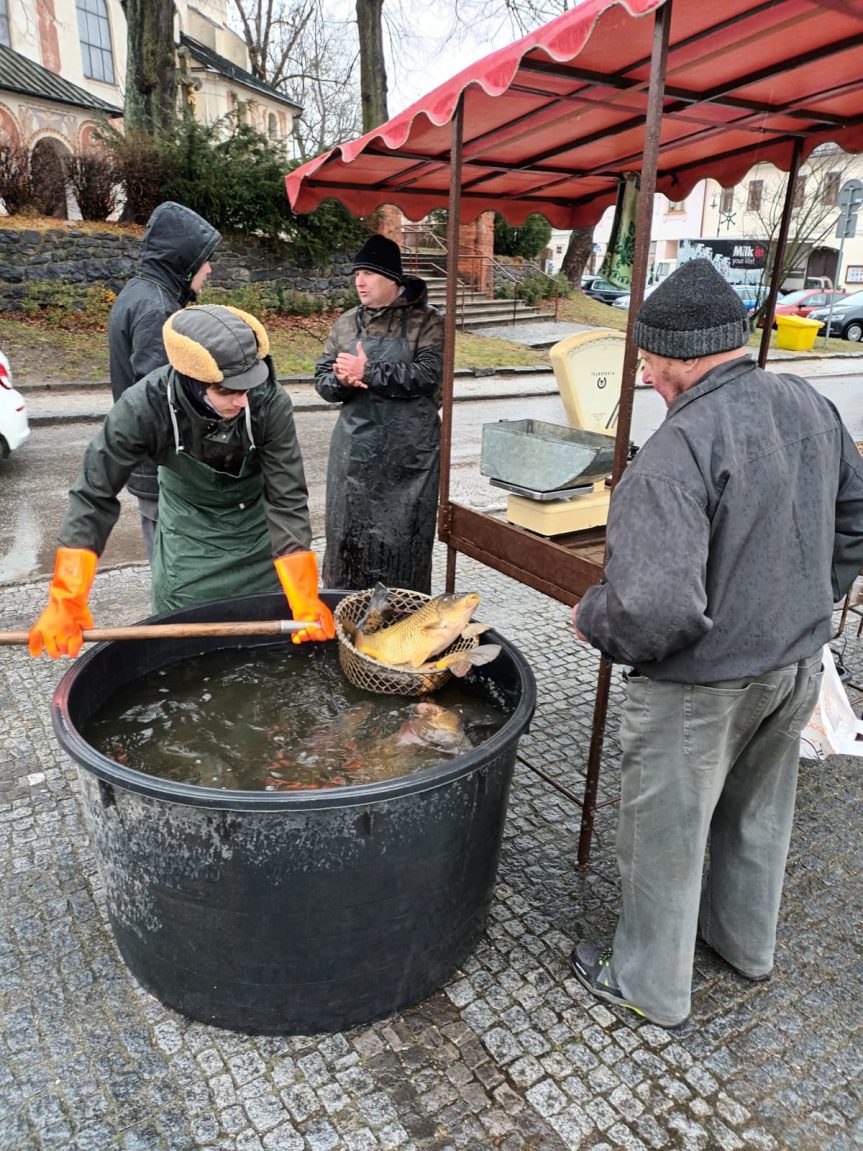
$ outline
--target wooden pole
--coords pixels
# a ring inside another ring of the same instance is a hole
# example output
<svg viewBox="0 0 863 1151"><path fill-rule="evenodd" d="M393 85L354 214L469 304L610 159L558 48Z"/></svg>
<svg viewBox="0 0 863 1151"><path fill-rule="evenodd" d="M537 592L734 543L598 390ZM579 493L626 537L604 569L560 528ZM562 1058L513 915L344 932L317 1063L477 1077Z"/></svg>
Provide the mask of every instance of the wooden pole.
<svg viewBox="0 0 863 1151"><path fill-rule="evenodd" d="M125 627L86 629L82 632L84 642L96 642L122 640L238 636L277 636L290 634L316 625L312 621L271 620L263 621L220 622L195 624L189 623L142 625L133 625ZM0 646L27 645L29 633L26 631L0 632Z"/></svg>

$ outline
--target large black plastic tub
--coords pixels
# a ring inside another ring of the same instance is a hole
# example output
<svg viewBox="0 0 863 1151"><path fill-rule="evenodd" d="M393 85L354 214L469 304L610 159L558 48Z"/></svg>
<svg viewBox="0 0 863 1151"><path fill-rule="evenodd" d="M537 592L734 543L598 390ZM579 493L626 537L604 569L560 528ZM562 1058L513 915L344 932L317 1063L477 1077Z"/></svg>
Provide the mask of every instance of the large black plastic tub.
<svg viewBox="0 0 863 1151"><path fill-rule="evenodd" d="M165 1004L196 1020L247 1033L302 1034L340 1030L388 1015L433 993L474 948L483 930L493 890L518 739L529 724L535 704L535 681L526 660L502 636L488 633L503 649L499 658L477 672L492 680L513 710L503 727L486 743L459 758L394 781L302 793L228 791L175 783L132 770L102 755L83 738L81 728L114 691L150 671L199 652L228 646L268 644L273 640L152 640L102 643L77 660L58 685L53 700L53 727L62 746L76 760L114 936L127 966L142 985ZM168 622L269 619L287 615L282 595L258 595L157 617ZM330 592L323 596L333 607L344 593Z"/></svg>

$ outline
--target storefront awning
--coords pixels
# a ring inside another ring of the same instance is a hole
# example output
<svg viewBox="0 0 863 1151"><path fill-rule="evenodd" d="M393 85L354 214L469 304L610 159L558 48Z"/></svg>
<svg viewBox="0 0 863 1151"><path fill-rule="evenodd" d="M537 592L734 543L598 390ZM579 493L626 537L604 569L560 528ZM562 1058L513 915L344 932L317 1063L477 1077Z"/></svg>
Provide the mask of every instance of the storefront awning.
<svg viewBox="0 0 863 1151"><path fill-rule="evenodd" d="M649 15L668 2L673 4L655 190L681 201L698 181L710 176L730 188L761 160L788 171L795 141L802 138L804 160L819 145L832 141L851 152L863 151L863 0L630 0L584 0L578 6L516 42L476 62L380 127L301 166L287 177L287 192L294 211L309 212L327 197L340 200L356 215L366 215L384 203L397 205L409 219L418 220L449 201L450 120L464 96L464 159L461 200L461 220L470 221L486 210L496 210L514 225L540 210L556 228L593 225L614 200L621 175L641 171L653 28Z"/></svg>

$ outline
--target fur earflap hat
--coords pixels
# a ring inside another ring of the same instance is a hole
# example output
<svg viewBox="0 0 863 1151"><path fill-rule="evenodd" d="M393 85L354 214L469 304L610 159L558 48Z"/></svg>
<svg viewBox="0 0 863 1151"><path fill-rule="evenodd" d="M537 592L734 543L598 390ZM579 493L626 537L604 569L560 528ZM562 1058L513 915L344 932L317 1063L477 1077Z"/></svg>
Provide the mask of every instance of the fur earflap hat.
<svg viewBox="0 0 863 1151"><path fill-rule="evenodd" d="M394 241L380 234L373 234L357 253L351 271L355 272L362 269L377 273L401 284L403 276L400 248Z"/></svg>
<svg viewBox="0 0 863 1151"><path fill-rule="evenodd" d="M263 358L269 353L269 341L265 328L255 316L236 308L218 305L189 306L171 315L163 327L163 338L169 361L178 373L205 384L218 384L232 390L247 390L266 381L270 368Z"/></svg>
<svg viewBox="0 0 863 1151"><path fill-rule="evenodd" d="M638 312L634 326L634 341L637 347L653 354L681 360L696 358L739 348L747 343L749 336L749 323L745 306L731 286L708 259L695 259L682 264L646 298Z"/></svg>

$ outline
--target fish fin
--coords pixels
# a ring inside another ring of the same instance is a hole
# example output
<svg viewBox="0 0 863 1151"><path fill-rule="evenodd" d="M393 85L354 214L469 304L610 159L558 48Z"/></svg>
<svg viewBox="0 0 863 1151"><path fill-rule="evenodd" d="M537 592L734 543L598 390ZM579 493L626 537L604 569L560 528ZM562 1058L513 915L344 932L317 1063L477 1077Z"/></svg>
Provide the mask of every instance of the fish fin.
<svg viewBox="0 0 863 1151"><path fill-rule="evenodd" d="M450 670L453 675L460 678L467 674L471 667L484 665L492 661L500 654L501 646L496 644L485 644L469 650L456 652L421 666L420 670Z"/></svg>
<svg viewBox="0 0 863 1151"><path fill-rule="evenodd" d="M462 638L468 639L476 637L490 629L491 625L486 623L473 622L466 625L461 634Z"/></svg>

